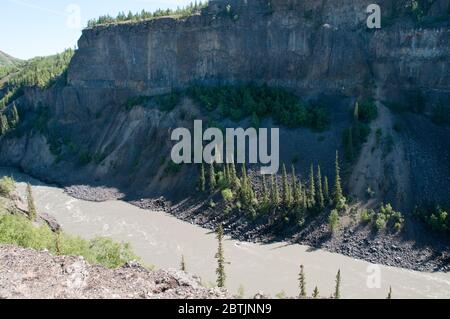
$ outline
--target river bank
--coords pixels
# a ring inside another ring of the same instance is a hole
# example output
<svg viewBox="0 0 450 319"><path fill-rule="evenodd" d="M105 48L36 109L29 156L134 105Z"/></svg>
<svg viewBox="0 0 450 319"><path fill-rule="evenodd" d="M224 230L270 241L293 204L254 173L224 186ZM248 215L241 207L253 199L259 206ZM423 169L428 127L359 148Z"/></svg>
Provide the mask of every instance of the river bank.
<svg viewBox="0 0 450 319"><path fill-rule="evenodd" d="M225 207L221 207L220 203L213 209L209 208L209 203L212 198L203 199L195 198L187 199L179 204L171 207L163 198L127 201L131 204L143 209L167 212L181 220L194 224L213 231L218 223L223 223L226 234L237 240L255 243L270 243L287 241L293 244L301 244L373 263L419 271L434 272L438 271L445 272L450 271L450 240L432 233L427 230L424 225L413 225L422 229L414 232L414 239L405 234L394 234L387 232L377 232L370 226L366 226L356 223L342 229L331 237L328 227L327 214L318 215L315 221L297 233L288 231L276 233L270 224L253 223L239 214L223 215ZM78 199L97 202L112 200L123 199L124 195L112 188L103 188L84 186L73 186L64 188L67 194Z"/></svg>
<svg viewBox="0 0 450 319"><path fill-rule="evenodd" d="M226 259L227 287L231 293L237 293L239 287L243 286L246 296L251 296L261 291L274 296L283 290L290 297L298 294L297 278L300 264L305 266L309 295L317 284L321 296L328 297L333 292L336 273L340 268L343 277L342 292L343 298L385 298L391 285L396 298L450 298L450 273L421 273L393 267L378 266L380 279L379 286L374 287L367 284L374 266L370 263L306 246L282 242L266 244L259 244L239 241L227 238L224 245ZM167 213L144 210L121 201L91 202L76 199L67 195L63 189L47 185L20 173L2 170L2 175L13 175L18 182L18 189L22 194L25 190L25 182L31 182L36 203L38 210L53 215L67 232L89 239L98 236L107 236L119 241L130 242L134 250L146 263L156 265L159 269L178 268L182 254L186 259L188 272L198 274L206 286L214 284L216 263L214 256L217 246L214 234L208 230L180 220Z"/></svg>

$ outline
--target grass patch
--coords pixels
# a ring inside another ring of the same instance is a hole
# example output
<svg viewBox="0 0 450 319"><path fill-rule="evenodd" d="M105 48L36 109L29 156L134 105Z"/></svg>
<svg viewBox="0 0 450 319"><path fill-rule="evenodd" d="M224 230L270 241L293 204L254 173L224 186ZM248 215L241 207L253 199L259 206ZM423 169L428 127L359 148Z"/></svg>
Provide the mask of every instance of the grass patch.
<svg viewBox="0 0 450 319"><path fill-rule="evenodd" d="M126 262L139 259L132 251L129 244L115 242L108 238L96 238L89 241L63 233L59 237L61 255L82 256L90 263L104 266L108 268L115 268L123 266ZM19 215L4 214L0 216L0 243L16 245L25 248L30 248L38 250L42 250L46 249L55 255L57 253L56 244L56 234L51 231L47 225L37 226L31 223L29 219Z"/></svg>

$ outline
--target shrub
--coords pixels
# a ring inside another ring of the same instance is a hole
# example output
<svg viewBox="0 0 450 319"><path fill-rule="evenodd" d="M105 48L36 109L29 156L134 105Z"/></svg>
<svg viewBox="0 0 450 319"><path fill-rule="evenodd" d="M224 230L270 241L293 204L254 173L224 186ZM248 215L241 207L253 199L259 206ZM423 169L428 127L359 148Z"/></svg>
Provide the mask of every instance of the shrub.
<svg viewBox="0 0 450 319"><path fill-rule="evenodd" d="M359 106L359 120L365 123L369 123L374 120L378 117L378 109L376 104L374 100L370 100L363 103Z"/></svg>
<svg viewBox="0 0 450 319"><path fill-rule="evenodd" d="M181 94L177 92L171 92L173 93L162 95L157 96L156 95L155 100L158 105L160 110L162 111L169 112L173 110L180 102L181 98Z"/></svg>
<svg viewBox="0 0 450 319"><path fill-rule="evenodd" d="M337 210L332 210L329 216L328 221L330 229L330 230L333 234L338 229L339 225L339 214Z"/></svg>
<svg viewBox="0 0 450 319"><path fill-rule="evenodd" d="M229 202L231 202L232 201L234 197L233 192L229 189L228 188L223 190L222 191L221 193L224 200L224 201Z"/></svg>
<svg viewBox="0 0 450 319"><path fill-rule="evenodd" d="M0 179L0 196L9 197L11 193L14 189L15 188L14 183L15 185L14 179L11 177L6 177L6 176Z"/></svg>
<svg viewBox="0 0 450 319"><path fill-rule="evenodd" d="M64 255L83 256L89 263L102 265L109 268L116 268L121 266L131 260L138 260L139 258L133 254L129 244L119 243L107 238L97 238L89 241L63 233L60 236L60 254ZM53 253L57 254L56 241L56 235L51 231L47 225L37 227L28 219L22 216L6 214L7 215L0 215L0 243L5 244L11 244L26 248L30 248L40 250L46 249Z"/></svg>
<svg viewBox="0 0 450 319"><path fill-rule="evenodd" d="M363 210L361 213L360 218L361 222L364 223L369 223L372 219L373 217L373 213L371 213L367 210Z"/></svg>

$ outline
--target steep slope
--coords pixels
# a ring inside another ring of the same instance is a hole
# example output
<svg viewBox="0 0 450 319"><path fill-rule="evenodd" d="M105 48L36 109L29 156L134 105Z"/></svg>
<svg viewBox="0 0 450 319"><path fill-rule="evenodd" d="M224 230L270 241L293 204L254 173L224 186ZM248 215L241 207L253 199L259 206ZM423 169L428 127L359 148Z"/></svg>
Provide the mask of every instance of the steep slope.
<svg viewBox="0 0 450 319"><path fill-rule="evenodd" d="M447 13L449 0L439 0L424 4L420 15L410 7L411 1L381 1L386 24L380 31L366 29L366 8L371 1L344 0L337 8L334 1L271 0L225 1L215 0L201 14L185 18L161 18L142 22L106 25L85 29L79 41L79 47L67 71L67 77L46 90L28 88L16 102L23 115L23 122L15 134L1 140L0 163L17 166L34 175L67 185L87 184L117 188L131 200L162 196L179 200L195 192L196 168L183 166L177 174L171 173L169 160L170 132L177 127L191 127L193 117L208 119L208 115L187 97L171 112L161 111L154 99L145 99L131 110L126 109L130 99L184 89L194 82L204 85L254 83L283 87L299 94L304 100L325 105L330 111L331 123L329 131L320 133L304 129L282 129L281 160L289 164L295 159L297 171L306 176L310 162L321 163L325 174L332 179L335 149L343 151L341 134L350 124L354 101L376 96L376 90L383 92L378 96L385 101L416 105L419 95L424 102L424 113L430 112L438 100L450 101L450 32ZM399 181L395 178L378 187L382 192L376 195L381 199L393 199ZM395 201L397 207L409 207L425 198L406 196L415 202ZM443 130L448 136L448 130L435 127L430 122L428 131L421 132L425 138L436 130ZM438 160L437 165L447 170L448 162ZM447 195L436 198L443 202L450 202ZM37 127L36 122L45 123L45 127ZM435 176L439 180L446 181L445 176Z"/></svg>
<svg viewBox="0 0 450 319"><path fill-rule="evenodd" d="M0 67L11 66L18 64L21 60L15 58L1 51L0 52Z"/></svg>

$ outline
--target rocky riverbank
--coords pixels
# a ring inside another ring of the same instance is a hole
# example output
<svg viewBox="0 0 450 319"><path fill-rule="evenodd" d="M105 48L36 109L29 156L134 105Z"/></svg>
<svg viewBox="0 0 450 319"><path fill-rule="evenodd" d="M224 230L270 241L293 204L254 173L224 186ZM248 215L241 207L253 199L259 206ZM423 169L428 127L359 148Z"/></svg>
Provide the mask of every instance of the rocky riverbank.
<svg viewBox="0 0 450 319"><path fill-rule="evenodd" d="M38 251L6 245L0 245L0 299L6 298L59 299L188 299L196 298L205 299L219 299L232 298L226 290L217 288L211 289L204 288L200 283L199 278L180 271L170 270L151 271L136 263L129 263L118 269L109 269L99 266L88 264L82 257L64 256L54 256L46 251Z"/></svg>
<svg viewBox="0 0 450 319"><path fill-rule="evenodd" d="M406 229L414 228L413 234L409 231L395 234L385 231L377 232L369 225L363 225L359 223L350 223L333 236L330 235L325 214L318 216L299 232L293 229L286 229L280 230L269 223L251 222L241 214L233 213L227 215L223 214L224 207L219 203L213 208L209 207L209 199L192 198L171 207L169 203L162 198L130 201L128 202L143 209L167 212L184 221L212 230L220 223L224 224L226 234L237 240L253 242L268 243L279 241L286 241L310 246L317 249L321 249L378 264L420 271L432 272L439 271L445 272L450 270L450 241L440 236L432 234L422 225L416 222L407 223ZM106 189L103 189L99 196L96 195L97 188L84 187L70 187L68 194L78 199L94 201L101 201L105 196ZM112 190L106 198L111 199L121 199L116 197L117 191Z"/></svg>

